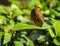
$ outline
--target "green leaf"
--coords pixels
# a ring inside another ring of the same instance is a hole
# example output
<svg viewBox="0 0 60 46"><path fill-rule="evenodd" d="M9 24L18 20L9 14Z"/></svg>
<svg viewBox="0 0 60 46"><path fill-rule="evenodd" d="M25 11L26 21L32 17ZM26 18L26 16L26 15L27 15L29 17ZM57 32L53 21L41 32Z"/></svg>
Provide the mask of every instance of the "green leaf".
<svg viewBox="0 0 60 46"><path fill-rule="evenodd" d="M56 37L55 36L55 35L52 29L49 27L48 30L52 38Z"/></svg>
<svg viewBox="0 0 60 46"><path fill-rule="evenodd" d="M48 27L52 27L50 25L45 22L44 21L43 27L42 25L41 29L47 29Z"/></svg>
<svg viewBox="0 0 60 46"><path fill-rule="evenodd" d="M34 45L33 41L28 38L29 37L24 36L24 37L27 41L26 45L29 46L34 46Z"/></svg>
<svg viewBox="0 0 60 46"><path fill-rule="evenodd" d="M29 40L29 46L34 46L34 45L32 40Z"/></svg>
<svg viewBox="0 0 60 46"><path fill-rule="evenodd" d="M6 18L4 16L0 15L0 24L5 24L6 22Z"/></svg>
<svg viewBox="0 0 60 46"><path fill-rule="evenodd" d="M21 6L20 5L20 0L7 0L13 4Z"/></svg>
<svg viewBox="0 0 60 46"><path fill-rule="evenodd" d="M18 16L22 14L22 12L17 5L12 4L11 7L13 13L13 17L14 17Z"/></svg>
<svg viewBox="0 0 60 46"><path fill-rule="evenodd" d="M50 12L49 9L46 9L44 12L44 14L49 15Z"/></svg>
<svg viewBox="0 0 60 46"><path fill-rule="evenodd" d="M40 35L38 39L37 39L40 43L45 41L45 36L44 35Z"/></svg>
<svg viewBox="0 0 60 46"><path fill-rule="evenodd" d="M41 3L40 4L40 0L36 0L36 5L41 8L43 7Z"/></svg>
<svg viewBox="0 0 60 46"><path fill-rule="evenodd" d="M6 25L8 26L4 26L4 31L7 32L9 32L12 28L13 30L13 25Z"/></svg>
<svg viewBox="0 0 60 46"><path fill-rule="evenodd" d="M50 14L52 14L56 16L60 16L60 14L56 11L54 9L50 9Z"/></svg>
<svg viewBox="0 0 60 46"><path fill-rule="evenodd" d="M4 8L6 7L1 5L0 6L0 13L7 13Z"/></svg>
<svg viewBox="0 0 60 46"><path fill-rule="evenodd" d="M20 42L25 43L26 43L26 40L24 38L20 38Z"/></svg>
<svg viewBox="0 0 60 46"><path fill-rule="evenodd" d="M18 20L24 23L25 22L30 22L29 16L26 16L24 17L20 15L20 16L17 17L17 21Z"/></svg>
<svg viewBox="0 0 60 46"><path fill-rule="evenodd" d="M56 45L60 45L60 38L57 38L53 39L53 41Z"/></svg>
<svg viewBox="0 0 60 46"><path fill-rule="evenodd" d="M45 24L41 27L34 25L32 25L24 23L17 23L14 27L15 30L26 29L46 29L50 26L48 24L44 23Z"/></svg>
<svg viewBox="0 0 60 46"><path fill-rule="evenodd" d="M20 37L20 42L24 43L28 46L34 46L33 41L28 38L29 37L24 36L24 39L23 36L21 39Z"/></svg>
<svg viewBox="0 0 60 46"><path fill-rule="evenodd" d="M29 29L40 28L37 26L33 25L29 25L25 23L17 23L14 27L15 30L25 29Z"/></svg>
<svg viewBox="0 0 60 46"><path fill-rule="evenodd" d="M12 28L13 30L13 28L15 24L13 20L11 20L9 21L10 25L4 26L4 31L7 32L9 32Z"/></svg>
<svg viewBox="0 0 60 46"><path fill-rule="evenodd" d="M7 44L11 39L11 36L13 36L9 33L5 33L4 36L4 40L3 44Z"/></svg>
<svg viewBox="0 0 60 46"><path fill-rule="evenodd" d="M7 16L8 18L12 18L12 13L13 15L11 7L5 7L5 9L8 15Z"/></svg>
<svg viewBox="0 0 60 46"><path fill-rule="evenodd" d="M0 46L2 41L3 40L1 40L4 33L2 32L0 32Z"/></svg>
<svg viewBox="0 0 60 46"><path fill-rule="evenodd" d="M9 21L11 26L13 27L15 24L16 23L12 20Z"/></svg>
<svg viewBox="0 0 60 46"><path fill-rule="evenodd" d="M22 42L16 41L14 41L15 46L23 46Z"/></svg>
<svg viewBox="0 0 60 46"><path fill-rule="evenodd" d="M54 25L56 36L60 36L60 23L59 22L55 20Z"/></svg>
<svg viewBox="0 0 60 46"><path fill-rule="evenodd" d="M36 3L36 1L34 0L28 0L26 5L27 5L28 8L32 8Z"/></svg>

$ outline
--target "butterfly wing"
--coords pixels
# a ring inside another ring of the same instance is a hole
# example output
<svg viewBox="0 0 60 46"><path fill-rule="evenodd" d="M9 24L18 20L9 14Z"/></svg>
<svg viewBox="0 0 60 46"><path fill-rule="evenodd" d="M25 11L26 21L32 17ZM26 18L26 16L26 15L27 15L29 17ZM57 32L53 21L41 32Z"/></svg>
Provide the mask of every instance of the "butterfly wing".
<svg viewBox="0 0 60 46"><path fill-rule="evenodd" d="M37 25L41 27L42 27L42 26L44 22L44 18L41 13L39 9L40 8L36 8L31 11L31 14L30 18L32 23Z"/></svg>

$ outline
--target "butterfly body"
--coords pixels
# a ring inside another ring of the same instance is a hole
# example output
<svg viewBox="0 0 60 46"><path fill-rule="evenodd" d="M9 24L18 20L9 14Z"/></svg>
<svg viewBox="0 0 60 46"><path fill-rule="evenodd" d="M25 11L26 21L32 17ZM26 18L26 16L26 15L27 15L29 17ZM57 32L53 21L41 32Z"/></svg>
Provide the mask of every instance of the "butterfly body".
<svg viewBox="0 0 60 46"><path fill-rule="evenodd" d="M30 19L32 23L37 25L38 26L42 27L42 26L44 22L44 18L41 12L40 13L40 9L37 7L35 7L31 12Z"/></svg>

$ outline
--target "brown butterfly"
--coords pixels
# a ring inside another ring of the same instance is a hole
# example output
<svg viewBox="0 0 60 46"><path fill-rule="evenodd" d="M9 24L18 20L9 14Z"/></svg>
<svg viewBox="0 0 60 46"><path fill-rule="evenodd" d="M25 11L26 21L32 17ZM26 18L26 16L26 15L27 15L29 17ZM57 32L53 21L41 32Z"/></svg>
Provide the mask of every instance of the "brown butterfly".
<svg viewBox="0 0 60 46"><path fill-rule="evenodd" d="M44 22L44 18L41 12L40 13L40 8L38 7L34 7L36 8L32 9L30 17L30 19L32 23L37 25L38 26L42 27L42 26Z"/></svg>

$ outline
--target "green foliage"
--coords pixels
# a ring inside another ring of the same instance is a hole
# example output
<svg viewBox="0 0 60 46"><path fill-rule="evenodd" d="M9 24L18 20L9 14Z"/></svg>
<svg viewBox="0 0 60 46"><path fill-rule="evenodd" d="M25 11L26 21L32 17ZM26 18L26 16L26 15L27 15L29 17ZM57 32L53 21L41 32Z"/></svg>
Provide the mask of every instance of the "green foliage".
<svg viewBox="0 0 60 46"><path fill-rule="evenodd" d="M0 1L0 46L60 46L60 1L58 0L8 0L8 2L12 3L8 6L5 5L7 4L3 5L3 3L5 3L5 0L2 4L2 1ZM40 10L42 13L44 17L44 23L42 27L40 27L36 25L31 23L30 19L30 15L31 11L35 6L36 8L36 6L40 8Z"/></svg>
<svg viewBox="0 0 60 46"><path fill-rule="evenodd" d="M4 40L3 44L7 44L11 39L11 34L9 33L5 33L4 36Z"/></svg>
<svg viewBox="0 0 60 46"><path fill-rule="evenodd" d="M54 23L53 25L55 30L53 30L50 28L49 27L49 32L52 38L54 38L53 41L56 45L60 45L60 27L59 29L60 25L59 22L56 20L52 19ZM53 32L54 31L56 32Z"/></svg>

